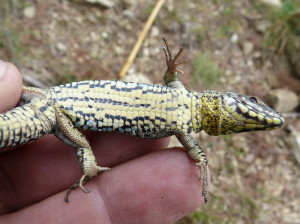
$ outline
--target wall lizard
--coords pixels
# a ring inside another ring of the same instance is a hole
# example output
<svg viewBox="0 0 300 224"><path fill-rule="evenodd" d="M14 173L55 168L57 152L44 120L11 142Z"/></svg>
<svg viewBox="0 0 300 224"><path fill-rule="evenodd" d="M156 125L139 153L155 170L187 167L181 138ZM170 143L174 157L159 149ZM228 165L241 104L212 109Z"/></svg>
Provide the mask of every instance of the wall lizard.
<svg viewBox="0 0 300 224"><path fill-rule="evenodd" d="M203 184L202 195L207 203L208 186L207 173L206 169L208 161L205 153L191 134L193 132L205 131L208 135L225 135L234 133L275 129L281 127L284 121L283 117L254 96L246 96L231 92L220 92L208 90L201 92L187 90L179 79L181 71L176 68L185 62L177 62L182 52L182 47L173 59L166 40L163 39L166 45L164 49L167 65L167 70L164 77L165 86L117 81L84 81L70 83L45 89L24 86L18 107L4 113L0 114L0 148L10 147L30 142L47 134L53 134L64 142L76 148L83 174L79 180L70 187L66 194L65 201L69 202L68 198L71 191L79 187L85 192L91 192L82 185L102 171L109 171L111 168L98 166L94 155L88 141L80 130L107 131L116 131L143 138L155 139L175 135L181 143L188 151L190 157L200 169Z"/></svg>

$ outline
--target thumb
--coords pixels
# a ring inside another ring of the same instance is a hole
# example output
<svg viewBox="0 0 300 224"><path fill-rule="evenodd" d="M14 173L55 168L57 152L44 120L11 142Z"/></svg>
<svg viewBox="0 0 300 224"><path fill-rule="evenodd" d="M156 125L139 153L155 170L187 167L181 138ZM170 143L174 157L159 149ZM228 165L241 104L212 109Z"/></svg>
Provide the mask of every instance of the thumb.
<svg viewBox="0 0 300 224"><path fill-rule="evenodd" d="M13 64L0 60L0 112L3 112L8 110L15 106L19 100L21 95L22 87L22 78L19 71Z"/></svg>

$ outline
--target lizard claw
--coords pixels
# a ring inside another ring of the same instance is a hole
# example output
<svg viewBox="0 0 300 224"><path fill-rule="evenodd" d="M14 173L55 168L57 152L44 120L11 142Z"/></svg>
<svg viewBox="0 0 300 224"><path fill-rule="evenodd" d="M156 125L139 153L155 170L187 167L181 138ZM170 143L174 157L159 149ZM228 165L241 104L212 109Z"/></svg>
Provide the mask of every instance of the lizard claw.
<svg viewBox="0 0 300 224"><path fill-rule="evenodd" d="M86 175L82 175L82 177L71 186L68 190L65 196L64 201L66 202L70 202L69 197L70 194L72 190L74 190L78 187L80 187L84 193L89 193L92 191L89 189L87 189L83 187L83 184L89 180L90 179L91 179L90 177Z"/></svg>

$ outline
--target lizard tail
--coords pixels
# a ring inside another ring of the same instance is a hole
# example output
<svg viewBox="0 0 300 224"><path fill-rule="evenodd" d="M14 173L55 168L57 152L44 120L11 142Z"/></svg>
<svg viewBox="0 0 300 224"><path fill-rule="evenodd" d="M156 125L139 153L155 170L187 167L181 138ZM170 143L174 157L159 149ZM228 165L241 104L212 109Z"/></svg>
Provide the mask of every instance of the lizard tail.
<svg viewBox="0 0 300 224"><path fill-rule="evenodd" d="M38 99L24 105L25 106L15 108L0 115L0 148L2 148L10 146L14 146L26 143L34 140L51 132L55 123L54 109L47 101L42 99Z"/></svg>

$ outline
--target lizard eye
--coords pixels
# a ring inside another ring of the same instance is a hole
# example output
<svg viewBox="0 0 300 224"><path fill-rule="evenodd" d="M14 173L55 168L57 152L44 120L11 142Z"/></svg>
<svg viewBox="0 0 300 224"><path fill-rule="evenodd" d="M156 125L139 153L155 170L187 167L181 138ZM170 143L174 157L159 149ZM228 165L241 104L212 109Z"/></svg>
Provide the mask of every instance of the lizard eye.
<svg viewBox="0 0 300 224"><path fill-rule="evenodd" d="M254 103L258 103L258 101L256 97L251 97L249 98L250 102Z"/></svg>

